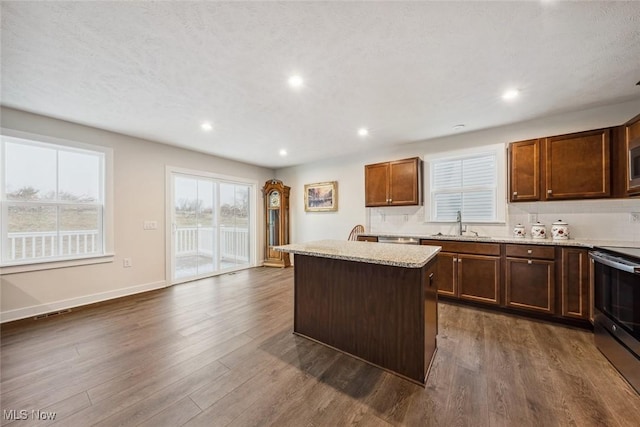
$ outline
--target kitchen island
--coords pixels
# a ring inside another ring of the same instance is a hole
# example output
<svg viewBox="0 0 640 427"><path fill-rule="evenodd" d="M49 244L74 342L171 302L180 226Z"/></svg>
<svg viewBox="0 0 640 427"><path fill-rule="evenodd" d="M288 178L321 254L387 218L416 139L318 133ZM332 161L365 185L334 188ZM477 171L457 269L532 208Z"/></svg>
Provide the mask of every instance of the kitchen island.
<svg viewBox="0 0 640 427"><path fill-rule="evenodd" d="M435 280L438 246L378 244L353 241L325 240L307 243L279 246L274 249L294 254L294 333L326 345L422 385L426 383L426 376L436 349L437 319L437 287Z"/></svg>

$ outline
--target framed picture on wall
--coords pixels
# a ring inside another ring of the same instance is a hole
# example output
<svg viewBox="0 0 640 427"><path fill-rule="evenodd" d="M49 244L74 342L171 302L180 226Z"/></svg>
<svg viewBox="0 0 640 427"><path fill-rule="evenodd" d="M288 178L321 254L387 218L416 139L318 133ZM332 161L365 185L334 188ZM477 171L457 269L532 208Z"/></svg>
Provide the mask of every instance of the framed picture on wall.
<svg viewBox="0 0 640 427"><path fill-rule="evenodd" d="M304 185L304 195L305 211L310 212L337 211L338 207L338 194L337 181L333 181L327 182L309 184Z"/></svg>

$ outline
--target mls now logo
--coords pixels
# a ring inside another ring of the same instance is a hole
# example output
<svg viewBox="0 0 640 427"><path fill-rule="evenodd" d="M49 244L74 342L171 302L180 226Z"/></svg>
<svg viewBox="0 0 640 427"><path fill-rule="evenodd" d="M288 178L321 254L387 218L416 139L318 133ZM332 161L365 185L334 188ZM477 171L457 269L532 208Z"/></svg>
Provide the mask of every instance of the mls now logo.
<svg viewBox="0 0 640 427"><path fill-rule="evenodd" d="M3 410L3 419L8 420L27 420L29 417L29 411L25 410L18 410L12 409L14 410Z"/></svg>

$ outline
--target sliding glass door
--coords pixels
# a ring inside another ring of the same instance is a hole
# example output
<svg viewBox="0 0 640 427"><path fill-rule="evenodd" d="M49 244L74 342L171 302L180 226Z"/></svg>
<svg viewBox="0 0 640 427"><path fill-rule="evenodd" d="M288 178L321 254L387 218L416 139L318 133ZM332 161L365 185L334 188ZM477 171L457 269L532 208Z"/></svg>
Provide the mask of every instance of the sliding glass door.
<svg viewBox="0 0 640 427"><path fill-rule="evenodd" d="M208 176L171 172L171 240L170 271L172 284L248 267L252 265L253 242L252 231L252 195L255 191L255 185L248 183L230 181Z"/></svg>

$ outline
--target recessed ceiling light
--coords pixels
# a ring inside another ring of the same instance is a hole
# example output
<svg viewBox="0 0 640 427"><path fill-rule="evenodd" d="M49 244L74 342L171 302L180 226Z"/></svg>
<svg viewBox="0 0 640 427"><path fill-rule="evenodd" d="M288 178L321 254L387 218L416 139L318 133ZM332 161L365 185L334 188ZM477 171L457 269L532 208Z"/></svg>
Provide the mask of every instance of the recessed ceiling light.
<svg viewBox="0 0 640 427"><path fill-rule="evenodd" d="M503 93L502 98L505 100L512 100L518 97L520 92L516 89L510 89Z"/></svg>
<svg viewBox="0 0 640 427"><path fill-rule="evenodd" d="M358 135L362 137L367 136L369 133L367 129L363 127L363 128L358 129Z"/></svg>
<svg viewBox="0 0 640 427"><path fill-rule="evenodd" d="M456 131L460 131L464 129L465 127L465 125L463 124L459 124L454 126L453 125L453 130Z"/></svg>
<svg viewBox="0 0 640 427"><path fill-rule="evenodd" d="M279 152L280 156L285 156L287 155L287 151L285 149L281 149Z"/></svg>
<svg viewBox="0 0 640 427"><path fill-rule="evenodd" d="M304 83L304 81L301 76L297 75L294 75L290 77L288 81L289 85L293 88L301 88Z"/></svg>
<svg viewBox="0 0 640 427"><path fill-rule="evenodd" d="M213 128L212 124L208 122L205 122L201 124L201 128L205 131L211 131Z"/></svg>

